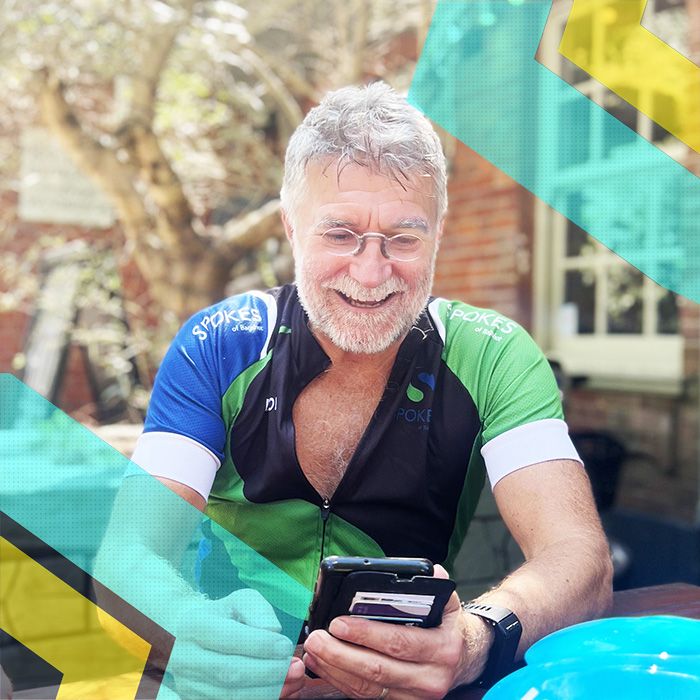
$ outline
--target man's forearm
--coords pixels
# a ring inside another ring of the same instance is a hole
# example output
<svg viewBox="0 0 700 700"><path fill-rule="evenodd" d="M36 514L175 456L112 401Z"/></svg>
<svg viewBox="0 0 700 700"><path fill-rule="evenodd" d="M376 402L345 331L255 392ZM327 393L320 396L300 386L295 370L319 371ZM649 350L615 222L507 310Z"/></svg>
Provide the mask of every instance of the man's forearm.
<svg viewBox="0 0 700 700"><path fill-rule="evenodd" d="M478 601L508 608L516 613L521 622L522 632L516 658L520 658L534 642L553 631L569 625L601 615L609 608L612 598L612 565L607 544L598 537L582 537L559 542L533 556L494 589L479 597Z"/></svg>
<svg viewBox="0 0 700 700"><path fill-rule="evenodd" d="M184 553L196 535L199 518L198 512L168 492L148 476L132 476L125 479L116 497L111 518L95 561L95 576L104 585L96 590L97 599L107 611L116 601L111 600L114 591L140 613L132 621L136 626L142 613L172 635L179 618L188 607L206 599L180 574ZM106 630L120 641L115 627L108 616L102 615L101 620ZM162 639L163 650L169 649L172 639ZM162 655L155 648L156 656Z"/></svg>

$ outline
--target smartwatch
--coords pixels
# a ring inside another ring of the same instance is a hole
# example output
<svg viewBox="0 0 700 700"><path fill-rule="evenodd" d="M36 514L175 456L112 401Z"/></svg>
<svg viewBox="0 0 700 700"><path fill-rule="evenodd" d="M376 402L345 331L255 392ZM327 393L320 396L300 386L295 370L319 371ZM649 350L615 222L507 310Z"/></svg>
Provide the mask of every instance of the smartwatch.
<svg viewBox="0 0 700 700"><path fill-rule="evenodd" d="M516 653L522 630L521 624L517 616L510 610L500 606L477 603L463 603L461 605L464 611L478 616L485 620L494 629L495 635L483 673L472 685L479 687L489 687L512 670Z"/></svg>

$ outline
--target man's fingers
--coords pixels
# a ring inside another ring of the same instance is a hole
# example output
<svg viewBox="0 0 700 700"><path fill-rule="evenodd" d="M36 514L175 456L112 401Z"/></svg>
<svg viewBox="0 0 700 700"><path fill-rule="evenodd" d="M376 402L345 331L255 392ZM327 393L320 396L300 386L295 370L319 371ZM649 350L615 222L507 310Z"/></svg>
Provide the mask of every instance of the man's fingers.
<svg viewBox="0 0 700 700"><path fill-rule="evenodd" d="M285 698L292 697L304 687L306 679L304 663L297 657L293 657L290 664L280 697Z"/></svg>
<svg viewBox="0 0 700 700"><path fill-rule="evenodd" d="M342 692L344 696L352 698L379 698L382 694L385 686L362 679L345 670L336 667L324 660L311 654L304 654L304 662L308 668Z"/></svg>
<svg viewBox="0 0 700 700"><path fill-rule="evenodd" d="M434 564L434 571L433 576L437 578L446 579L450 578L449 574L445 568L438 564Z"/></svg>
<svg viewBox="0 0 700 700"><path fill-rule="evenodd" d="M429 663L440 658L440 633L438 628L426 629L349 617L335 618L329 627L330 633L335 637L376 651L393 658L408 661Z"/></svg>
<svg viewBox="0 0 700 700"><path fill-rule="evenodd" d="M315 631L307 640L304 648L313 658L337 670L336 675L343 674L342 682L347 683L347 678L352 678L361 685L355 687L355 692L361 695L365 688L363 684L369 684L374 691L376 685L380 685L380 692L383 687L412 687L420 681L421 673L425 673L428 667L427 663L420 665L372 650L341 641L322 631ZM379 622L377 624L388 628L397 626Z"/></svg>
<svg viewBox="0 0 700 700"><path fill-rule="evenodd" d="M223 608L230 605L230 615L241 623L279 633L281 629L281 625L278 620L273 607L258 591L251 589L240 589L218 602Z"/></svg>
<svg viewBox="0 0 700 700"><path fill-rule="evenodd" d="M224 689L232 687L250 687L268 685L277 681L281 685L289 666L288 659L267 660L238 655L222 654L203 649L191 643L185 643L173 656L169 669L175 678L185 678L210 683Z"/></svg>
<svg viewBox="0 0 700 700"><path fill-rule="evenodd" d="M294 646L290 640L281 634L277 634L268 630L249 626L233 619L214 614L201 615L196 612L189 622L187 630L182 630L176 638L183 636L205 649L224 654L231 654L264 659L288 659L292 655Z"/></svg>

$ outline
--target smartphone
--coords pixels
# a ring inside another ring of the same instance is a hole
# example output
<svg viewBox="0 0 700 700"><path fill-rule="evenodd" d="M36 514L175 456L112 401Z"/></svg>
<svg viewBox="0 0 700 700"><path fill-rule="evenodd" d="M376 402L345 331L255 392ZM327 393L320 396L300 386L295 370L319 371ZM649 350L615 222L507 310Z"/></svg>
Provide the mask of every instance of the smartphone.
<svg viewBox="0 0 700 700"><path fill-rule="evenodd" d="M455 587L454 582L448 579L433 578L433 563L426 559L402 558L374 558L329 556L321 562L319 573L305 631L306 636L315 629L327 629L333 619L338 616L347 615L396 624L400 624L424 627L433 627L440 624L444 607Z"/></svg>

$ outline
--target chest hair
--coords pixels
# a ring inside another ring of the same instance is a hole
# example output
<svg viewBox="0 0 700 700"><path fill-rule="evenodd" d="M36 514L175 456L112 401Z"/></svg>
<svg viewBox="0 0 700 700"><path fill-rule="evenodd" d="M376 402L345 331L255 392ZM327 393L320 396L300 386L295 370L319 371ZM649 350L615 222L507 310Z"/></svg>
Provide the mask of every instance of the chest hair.
<svg viewBox="0 0 700 700"><path fill-rule="evenodd" d="M314 379L302 392L294 404L293 415L296 439L295 444L298 459L303 472L310 483L323 498L330 498L334 493L348 466L364 432L381 399L387 379L387 373L380 370L362 374L342 371L331 368Z"/></svg>

